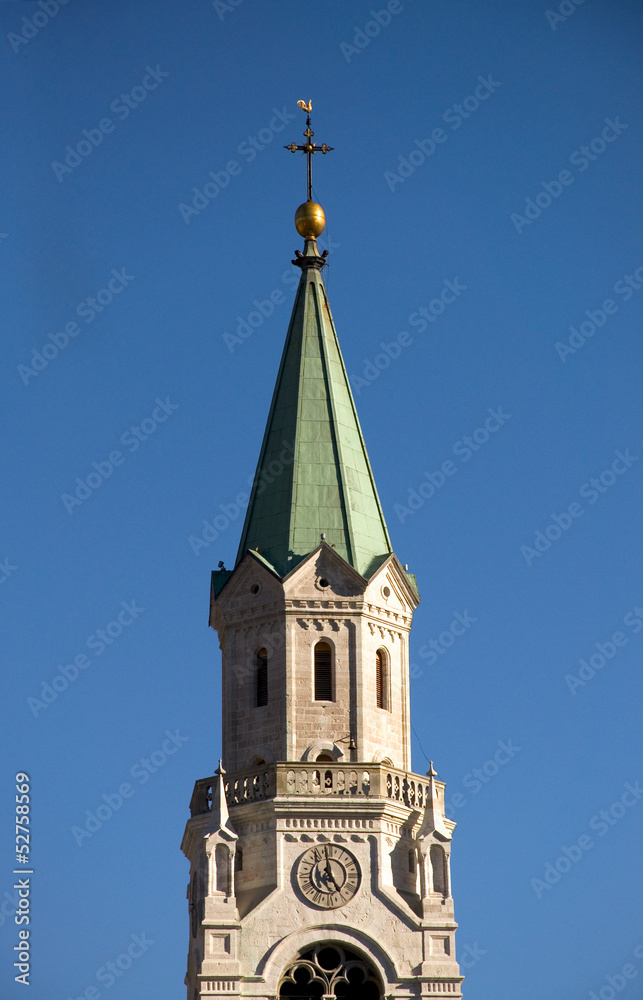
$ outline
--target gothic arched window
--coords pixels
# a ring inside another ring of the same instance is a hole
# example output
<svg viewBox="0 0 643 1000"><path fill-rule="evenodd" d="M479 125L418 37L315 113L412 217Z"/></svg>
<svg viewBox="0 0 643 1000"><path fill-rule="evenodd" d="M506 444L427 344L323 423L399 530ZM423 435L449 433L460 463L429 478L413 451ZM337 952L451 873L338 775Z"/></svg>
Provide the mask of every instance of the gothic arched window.
<svg viewBox="0 0 643 1000"><path fill-rule="evenodd" d="M322 641L316 644L314 651L314 697L316 701L333 701L333 677L332 648L328 642Z"/></svg>
<svg viewBox="0 0 643 1000"><path fill-rule="evenodd" d="M378 649L375 655L376 704L378 708L390 710L390 688L388 655L384 649Z"/></svg>
<svg viewBox="0 0 643 1000"><path fill-rule="evenodd" d="M268 656L266 648L261 648L256 655L256 673L255 677L256 685L256 706L260 707L268 704Z"/></svg>
<svg viewBox="0 0 643 1000"><path fill-rule="evenodd" d="M282 975L279 991L279 998L290 998L314 1000L329 996L344 1000L380 1000L382 994L377 973L364 958L333 942L324 942L303 953Z"/></svg>

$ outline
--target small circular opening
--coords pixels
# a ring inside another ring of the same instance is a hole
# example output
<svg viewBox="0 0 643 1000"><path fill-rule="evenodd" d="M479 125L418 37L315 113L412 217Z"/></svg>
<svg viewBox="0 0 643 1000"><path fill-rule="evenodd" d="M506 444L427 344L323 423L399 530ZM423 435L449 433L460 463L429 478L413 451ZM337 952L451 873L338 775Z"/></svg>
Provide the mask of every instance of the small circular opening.
<svg viewBox="0 0 643 1000"><path fill-rule="evenodd" d="M391 590L388 586L384 586L382 589L382 593L385 598L387 599L389 598L391 594Z"/></svg>
<svg viewBox="0 0 643 1000"><path fill-rule="evenodd" d="M254 583L250 588L250 592L254 595L256 595L260 590L260 584L256 583Z"/></svg>
<svg viewBox="0 0 643 1000"><path fill-rule="evenodd" d="M341 957L337 951L333 948L323 948L317 955L319 965L326 971L332 971L339 968L341 964Z"/></svg>
<svg viewBox="0 0 643 1000"><path fill-rule="evenodd" d="M326 578L320 578L319 582L319 586L324 589L329 587L330 585L330 581Z"/></svg>

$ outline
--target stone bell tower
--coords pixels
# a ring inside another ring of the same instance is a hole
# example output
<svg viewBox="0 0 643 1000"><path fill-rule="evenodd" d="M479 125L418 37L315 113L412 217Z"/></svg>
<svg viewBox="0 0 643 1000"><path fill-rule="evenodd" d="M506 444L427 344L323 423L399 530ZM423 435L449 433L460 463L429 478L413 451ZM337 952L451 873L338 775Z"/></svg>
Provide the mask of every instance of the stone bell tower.
<svg viewBox="0 0 643 1000"><path fill-rule="evenodd" d="M187 1000L224 996L383 1000L387 998L461 997L462 978L455 957L455 924L450 879L450 849L454 823L444 816L444 789L432 766L426 776L411 772L408 644L412 615L420 600L415 579L393 554L321 275L326 261L315 244L325 225L323 209L311 199L311 155L331 149L313 143L309 107L304 143L286 147L307 155L309 199L296 211L296 227L305 244L294 260L301 273L234 570L220 569L212 574L210 624L218 633L222 656L223 757L215 774L196 781L182 847L190 862Z"/></svg>

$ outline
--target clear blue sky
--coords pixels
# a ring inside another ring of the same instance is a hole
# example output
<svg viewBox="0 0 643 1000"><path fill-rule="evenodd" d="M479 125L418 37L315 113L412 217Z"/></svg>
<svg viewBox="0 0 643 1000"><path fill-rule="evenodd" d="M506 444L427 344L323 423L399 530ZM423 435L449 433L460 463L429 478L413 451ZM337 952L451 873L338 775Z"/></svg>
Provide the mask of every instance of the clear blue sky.
<svg viewBox="0 0 643 1000"><path fill-rule="evenodd" d="M638 996L643 975L640 862L643 803L625 789L640 779L640 676L643 646L640 504L643 469L640 378L643 305L641 47L643 14L634 0L562 2L566 17L547 16L547 1L401 0L384 26L372 20L384 3L212 2L98 3L0 2L4 128L0 245L4 325L1 579L3 674L0 897L12 899L14 774L27 771L33 784L33 998L67 1000L93 985L107 999L182 998L188 937L187 866L179 847L194 779L213 773L220 747L218 643L207 625L210 569L233 562L242 525L233 503L254 471L293 296L294 209L305 196L304 161L281 149L305 128L296 100L313 98L315 138L336 148L315 162L314 191L326 209L331 250L326 283L394 549L417 576L422 597L412 633L414 768L423 773L433 758L458 823L453 850L453 882L467 1000L609 997L609 979L631 961L637 972L622 995ZM0 994L8 999L23 995L10 967L18 928L4 915L0 927ZM72 832L125 782L133 791L114 814L79 846ZM96 975L143 933L153 942L112 985ZM71 680L47 706L36 704L63 665ZM218 516L221 535L206 547L193 543ZM447 649L455 612L470 625Z"/></svg>

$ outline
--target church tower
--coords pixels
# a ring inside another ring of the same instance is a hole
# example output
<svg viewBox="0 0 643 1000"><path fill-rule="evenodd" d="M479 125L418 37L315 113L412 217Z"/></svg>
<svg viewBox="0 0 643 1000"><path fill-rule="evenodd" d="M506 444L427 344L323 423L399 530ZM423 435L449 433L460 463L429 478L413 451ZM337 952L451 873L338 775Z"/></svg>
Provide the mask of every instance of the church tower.
<svg viewBox="0 0 643 1000"><path fill-rule="evenodd" d="M316 240L325 227L324 210L312 200L311 155L331 149L313 143L309 107L303 145L285 147L308 156L308 200L296 211L296 227L305 244L294 260L301 273L235 565L212 572L210 624L217 631L222 654L223 757L215 774L195 782L182 848L190 862L187 1000L226 997L381 1000L389 998L461 997L462 978L455 956L455 924L450 875L450 850L454 823L444 816L444 787L431 766L425 777L411 771L408 643L412 615L420 600L415 579L393 554L321 274L327 253L319 253Z"/></svg>

